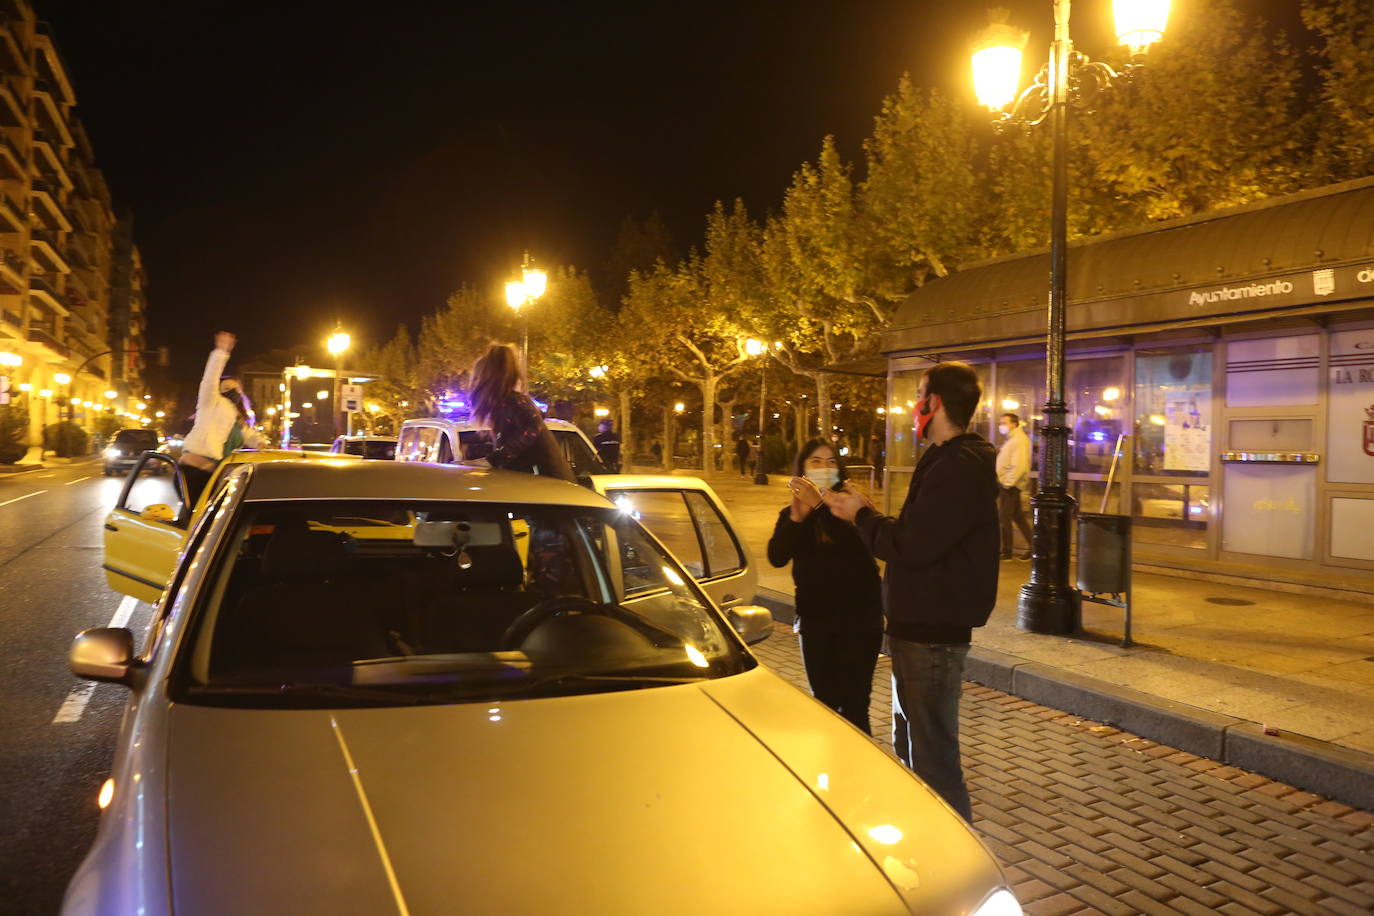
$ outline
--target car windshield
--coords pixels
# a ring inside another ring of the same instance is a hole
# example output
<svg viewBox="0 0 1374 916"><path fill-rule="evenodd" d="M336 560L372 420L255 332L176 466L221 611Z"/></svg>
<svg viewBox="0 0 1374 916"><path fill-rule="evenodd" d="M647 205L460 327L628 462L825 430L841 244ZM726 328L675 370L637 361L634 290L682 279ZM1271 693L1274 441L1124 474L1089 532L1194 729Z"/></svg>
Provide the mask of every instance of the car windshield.
<svg viewBox="0 0 1374 916"><path fill-rule="evenodd" d="M263 707L324 707L473 702L680 684L737 673L755 664L681 567L628 514L618 510L486 503L378 501L287 501L245 505L209 570L173 680L173 699L188 703Z"/></svg>
<svg viewBox="0 0 1374 916"><path fill-rule="evenodd" d="M354 440L345 443L344 450L347 454L362 456L367 459L380 460L394 460L397 442L382 440Z"/></svg>

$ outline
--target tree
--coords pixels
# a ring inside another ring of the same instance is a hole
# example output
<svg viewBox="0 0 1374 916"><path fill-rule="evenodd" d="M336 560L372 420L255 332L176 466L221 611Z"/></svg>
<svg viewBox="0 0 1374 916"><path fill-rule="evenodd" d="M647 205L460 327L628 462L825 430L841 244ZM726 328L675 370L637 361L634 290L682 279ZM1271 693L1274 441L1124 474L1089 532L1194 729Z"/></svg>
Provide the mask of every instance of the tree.
<svg viewBox="0 0 1374 916"><path fill-rule="evenodd" d="M1322 43L1315 51L1320 60L1319 71L1322 78L1320 129L1317 141L1318 156L1326 168L1327 180L1340 180L1360 177L1374 173L1374 54L1374 7L1366 0L1303 0L1302 15L1303 23L1320 37Z"/></svg>
<svg viewBox="0 0 1374 916"><path fill-rule="evenodd" d="M23 458L27 452L29 420L28 411L14 403L0 406L0 464L13 464Z"/></svg>
<svg viewBox="0 0 1374 916"><path fill-rule="evenodd" d="M362 365L379 374L380 378L368 384L366 405L369 417L379 416L389 419L398 429L400 420L423 412L423 403L428 396L427 388L420 376L416 348L407 325L399 325L392 339L385 344L363 354Z"/></svg>
<svg viewBox="0 0 1374 916"><path fill-rule="evenodd" d="M423 319L416 354L418 372L417 387L424 390L430 411L434 413L435 395L443 391L464 387L472 365L493 340L511 340L515 320L508 307L498 302L494 295L485 294L471 287L464 287L451 294L444 307Z"/></svg>

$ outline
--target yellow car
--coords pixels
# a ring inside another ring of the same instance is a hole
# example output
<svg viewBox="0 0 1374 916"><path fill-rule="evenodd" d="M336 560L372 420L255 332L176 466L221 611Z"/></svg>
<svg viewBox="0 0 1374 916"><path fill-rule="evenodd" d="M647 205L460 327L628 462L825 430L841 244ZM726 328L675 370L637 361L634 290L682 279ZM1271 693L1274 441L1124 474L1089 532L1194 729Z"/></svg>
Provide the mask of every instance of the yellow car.
<svg viewBox="0 0 1374 916"><path fill-rule="evenodd" d="M188 505L186 484L179 467L168 454L145 452L126 480L117 503L105 520L104 563L107 583L113 590L146 602L155 603L168 582L191 529L210 498L232 468L243 464L294 459L314 461L355 462L362 458L318 452L266 449L236 451L220 465L210 484L206 486L195 505Z"/></svg>

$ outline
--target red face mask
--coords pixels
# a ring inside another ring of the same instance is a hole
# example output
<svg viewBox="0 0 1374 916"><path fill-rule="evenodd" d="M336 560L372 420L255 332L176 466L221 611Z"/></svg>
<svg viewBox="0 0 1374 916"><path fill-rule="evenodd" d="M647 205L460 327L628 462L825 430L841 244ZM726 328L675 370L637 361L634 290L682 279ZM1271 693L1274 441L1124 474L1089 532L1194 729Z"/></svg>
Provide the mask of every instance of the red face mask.
<svg viewBox="0 0 1374 916"><path fill-rule="evenodd" d="M915 420L917 437L925 440L927 428L933 417L934 407L931 403L931 396L928 395L917 402Z"/></svg>

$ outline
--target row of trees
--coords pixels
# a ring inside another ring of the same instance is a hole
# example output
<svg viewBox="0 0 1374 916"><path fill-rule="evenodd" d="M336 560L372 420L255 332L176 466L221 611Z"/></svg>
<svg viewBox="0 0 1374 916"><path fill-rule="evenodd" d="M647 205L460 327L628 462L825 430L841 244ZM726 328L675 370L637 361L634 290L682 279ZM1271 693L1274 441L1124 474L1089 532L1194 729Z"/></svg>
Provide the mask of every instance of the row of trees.
<svg viewBox="0 0 1374 916"><path fill-rule="evenodd" d="M728 431L734 405L758 391L765 362L775 367L770 385L794 402L807 392L818 407L814 428L833 431L832 405L866 390L823 367L877 353L878 334L910 291L974 261L1042 246L1049 228L1048 136L1040 130L992 132L986 116L964 99L913 86L905 77L883 104L857 163L846 161L833 137L823 139L817 157L796 169L776 211L754 216L741 201L718 203L707 217L703 242L684 256L674 256L657 220L625 225L611 296L599 295L585 272L569 267L555 272L529 324L531 385L554 400L600 395L617 403L622 435L633 442L632 403L657 404L667 425L676 385L695 389L703 406L701 441L708 455ZM1070 233L1078 237L1114 231L1372 174L1374 156L1374 12L1367 0L1303 0L1303 18L1313 44L1301 48L1223 0L1183 9L1137 76L1095 99L1072 121ZM421 411L445 390L460 390L472 362L491 339L517 339L520 330L494 290L460 289L413 334L404 327L367 362L385 376L369 393L390 415Z"/></svg>

